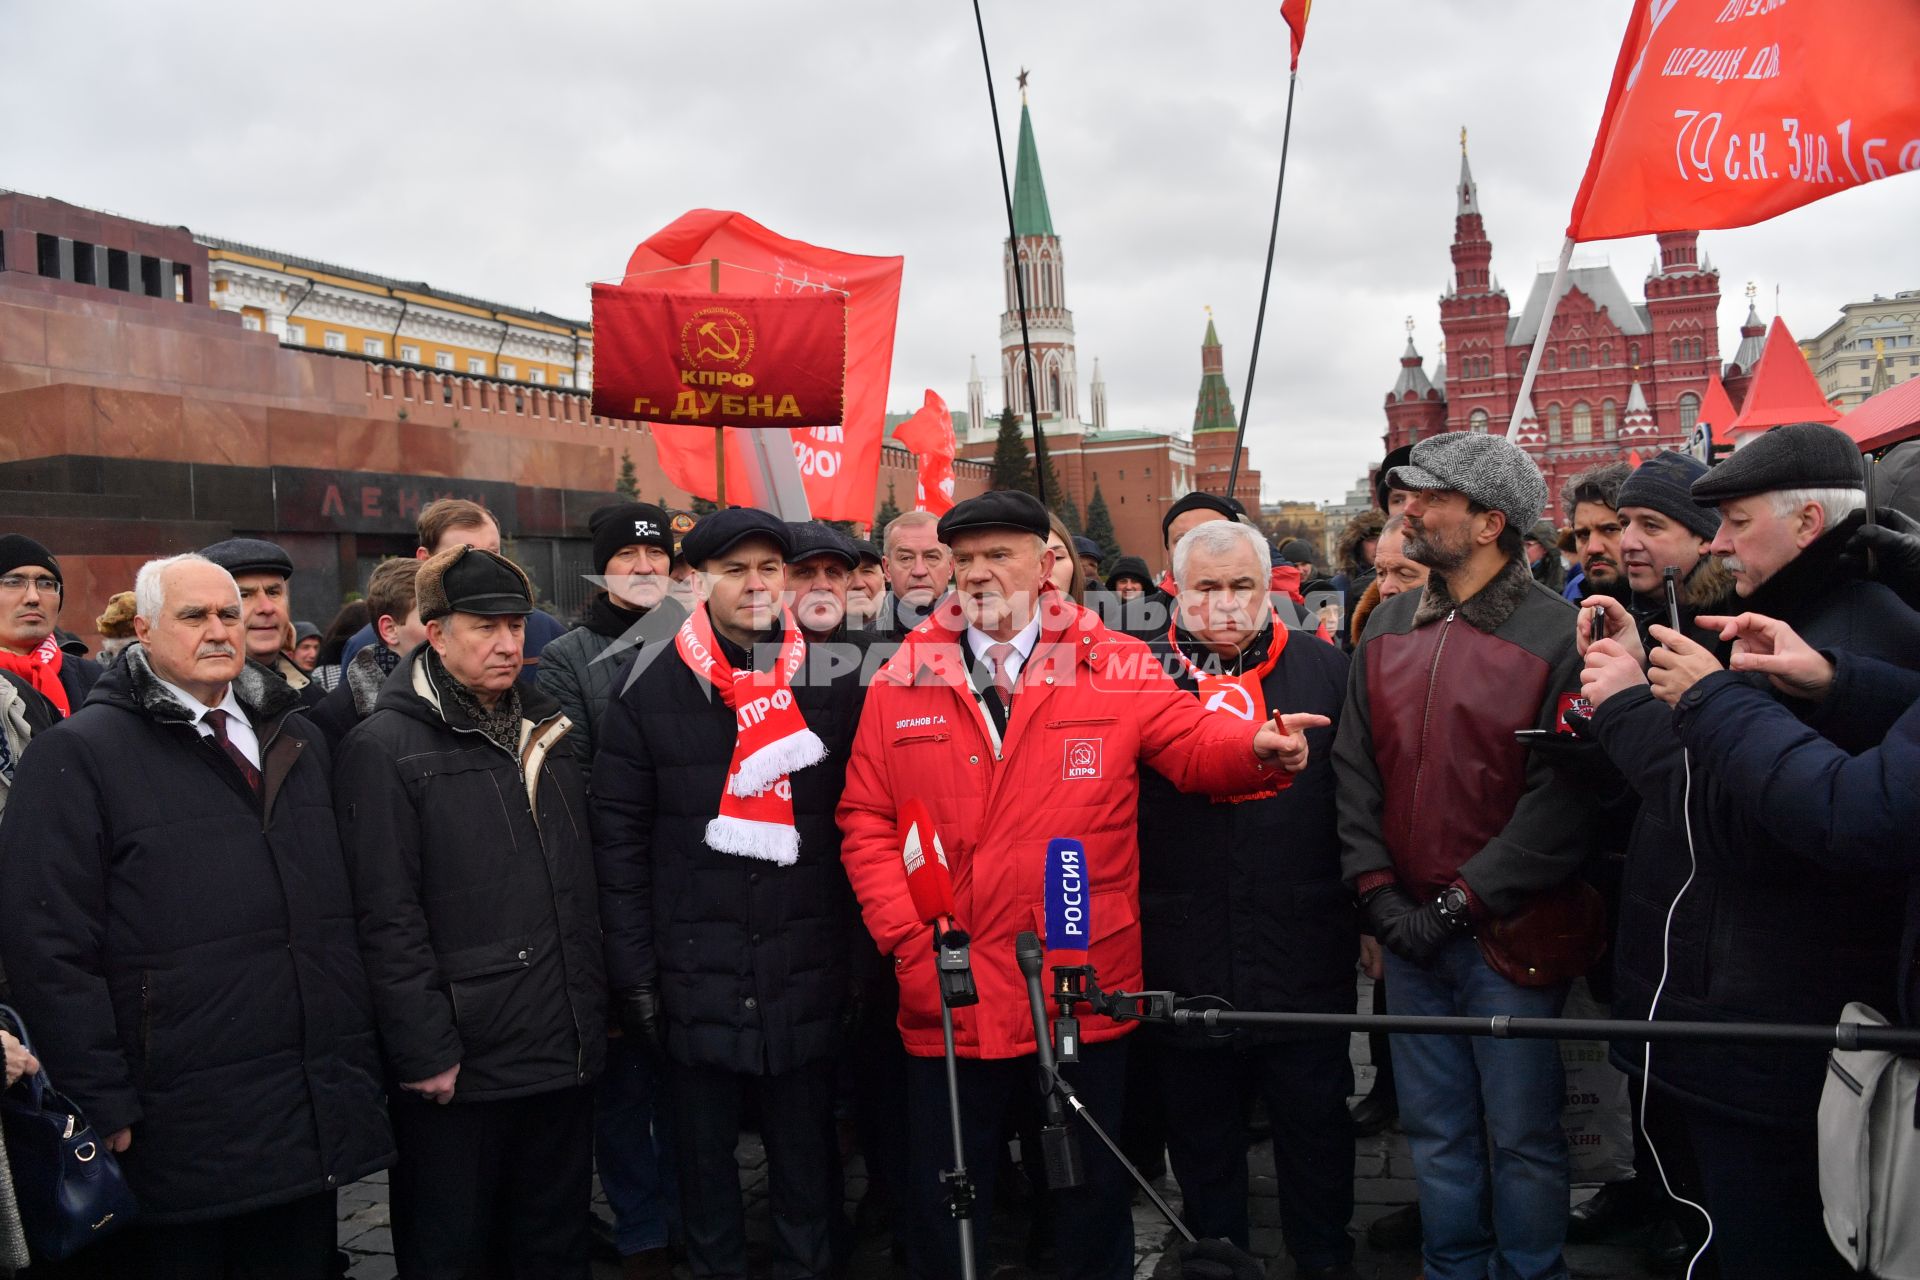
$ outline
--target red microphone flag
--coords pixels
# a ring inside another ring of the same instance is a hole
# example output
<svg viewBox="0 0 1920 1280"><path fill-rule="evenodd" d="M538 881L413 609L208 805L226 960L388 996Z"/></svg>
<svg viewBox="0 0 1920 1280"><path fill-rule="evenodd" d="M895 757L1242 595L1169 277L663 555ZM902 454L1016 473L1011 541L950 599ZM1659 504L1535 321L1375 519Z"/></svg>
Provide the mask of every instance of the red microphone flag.
<svg viewBox="0 0 1920 1280"><path fill-rule="evenodd" d="M939 395L930 389L925 392L923 407L894 429L893 440L918 455L916 509L941 515L955 506L953 460L957 450L950 412Z"/></svg>
<svg viewBox="0 0 1920 1280"><path fill-rule="evenodd" d="M1920 167L1920 94L1914 90L1920 59L1920 3L1874 5L1871 17L1848 6L1753 0L1636 0L1594 147L1570 217L1569 240L1588 241L1670 231L1731 228L1750 225L1855 186Z"/></svg>
<svg viewBox="0 0 1920 1280"><path fill-rule="evenodd" d="M952 918L955 910L950 871L929 808L919 799L908 799L902 807L899 815L903 860L910 897L917 916L923 923Z"/></svg>

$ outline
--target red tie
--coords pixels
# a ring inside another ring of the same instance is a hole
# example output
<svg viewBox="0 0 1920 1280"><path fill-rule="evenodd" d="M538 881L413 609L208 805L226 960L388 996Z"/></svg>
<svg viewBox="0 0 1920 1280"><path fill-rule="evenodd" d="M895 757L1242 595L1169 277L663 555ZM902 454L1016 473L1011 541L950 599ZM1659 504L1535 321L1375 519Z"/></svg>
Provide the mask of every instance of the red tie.
<svg viewBox="0 0 1920 1280"><path fill-rule="evenodd" d="M1015 681L1011 663L1018 651L1012 643L993 643L986 648L986 657L992 667L993 676L992 681L1003 707L1010 710Z"/></svg>
<svg viewBox="0 0 1920 1280"><path fill-rule="evenodd" d="M230 713L221 709L212 709L204 713L203 720L212 730L214 740L238 769L257 797L261 792L261 777L258 769L232 741L226 734L226 724Z"/></svg>

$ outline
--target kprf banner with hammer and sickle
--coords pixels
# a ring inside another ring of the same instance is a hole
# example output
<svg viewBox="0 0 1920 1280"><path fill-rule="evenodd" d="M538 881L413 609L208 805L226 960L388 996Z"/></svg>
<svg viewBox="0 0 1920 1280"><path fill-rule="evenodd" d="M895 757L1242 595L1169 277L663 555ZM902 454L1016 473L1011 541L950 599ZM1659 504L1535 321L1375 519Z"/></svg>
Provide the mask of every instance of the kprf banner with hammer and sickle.
<svg viewBox="0 0 1920 1280"><path fill-rule="evenodd" d="M843 421L847 344L847 299L843 293L817 292L779 296L700 293L599 284L592 287L594 334L594 412L601 416L704 427L803 427L837 425Z"/></svg>

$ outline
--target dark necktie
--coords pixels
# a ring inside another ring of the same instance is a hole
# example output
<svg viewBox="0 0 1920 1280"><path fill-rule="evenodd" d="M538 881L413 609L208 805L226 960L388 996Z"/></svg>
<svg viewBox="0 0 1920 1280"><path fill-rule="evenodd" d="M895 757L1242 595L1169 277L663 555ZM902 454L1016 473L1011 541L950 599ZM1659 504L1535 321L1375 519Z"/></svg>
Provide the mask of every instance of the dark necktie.
<svg viewBox="0 0 1920 1280"><path fill-rule="evenodd" d="M257 797L261 793L261 776L257 768L227 735L226 726L230 713L221 709L212 709L204 713L203 720L211 729L215 742L238 769Z"/></svg>
<svg viewBox="0 0 1920 1280"><path fill-rule="evenodd" d="M1011 664L1018 651L1012 643L995 643L987 646L985 655L992 668L992 684L1004 707L1010 709L1015 683L1015 677Z"/></svg>

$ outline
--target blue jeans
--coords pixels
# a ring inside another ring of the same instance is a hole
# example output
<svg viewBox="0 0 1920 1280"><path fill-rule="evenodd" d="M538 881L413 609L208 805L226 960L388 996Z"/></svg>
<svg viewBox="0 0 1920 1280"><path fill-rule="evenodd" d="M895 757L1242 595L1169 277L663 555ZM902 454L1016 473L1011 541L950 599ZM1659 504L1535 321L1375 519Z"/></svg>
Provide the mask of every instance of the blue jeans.
<svg viewBox="0 0 1920 1280"><path fill-rule="evenodd" d="M608 1041L607 1063L596 1092L596 1159L602 1185L615 1218L615 1242L620 1255L627 1256L667 1246L680 1227L674 1159L669 1146L664 1084L644 1054L619 1038Z"/></svg>
<svg viewBox="0 0 1920 1280"><path fill-rule="evenodd" d="M1564 1280L1568 1273L1562 1254L1569 1206L1568 1155L1560 1118L1565 1084L1557 1041L1396 1034L1391 1038L1402 1125L1409 1139L1418 1184L1427 1280ZM1521 988L1490 970L1472 937L1455 938L1427 968L1386 953L1388 1013L1400 1015L1558 1017L1567 987Z"/></svg>

